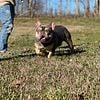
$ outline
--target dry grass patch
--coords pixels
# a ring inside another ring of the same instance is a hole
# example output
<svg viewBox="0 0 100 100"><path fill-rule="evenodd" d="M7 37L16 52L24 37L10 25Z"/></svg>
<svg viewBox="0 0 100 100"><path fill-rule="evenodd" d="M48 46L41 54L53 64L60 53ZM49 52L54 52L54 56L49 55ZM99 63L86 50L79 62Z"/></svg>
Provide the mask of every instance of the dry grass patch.
<svg viewBox="0 0 100 100"><path fill-rule="evenodd" d="M34 35L35 33L33 29L34 24L36 19L25 18L19 19L19 18L15 20L15 27L13 32L9 40L9 50L8 52L4 54L0 54L0 100L99 100L100 98L99 93L100 95L100 33L98 23L99 19L95 20L91 19L66 19L68 20L63 19L55 18L55 22L58 23L68 26L68 29L71 31L76 50L76 54L70 55L66 49L61 47L60 50L64 50L65 53L59 51L57 48L55 56L51 57L51 59L47 59L46 57L43 57L35 55L34 48ZM45 23L49 23L49 21L53 19L47 18L43 18L39 19L41 20ZM61 45L65 47L65 44ZM93 29L91 28L95 25Z"/></svg>

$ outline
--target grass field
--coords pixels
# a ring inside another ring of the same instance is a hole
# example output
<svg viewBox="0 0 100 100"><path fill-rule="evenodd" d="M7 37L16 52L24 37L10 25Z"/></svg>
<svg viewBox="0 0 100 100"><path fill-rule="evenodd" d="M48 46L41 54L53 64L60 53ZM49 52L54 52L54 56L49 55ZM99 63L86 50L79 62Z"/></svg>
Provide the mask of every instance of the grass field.
<svg viewBox="0 0 100 100"><path fill-rule="evenodd" d="M35 55L34 48L34 39L35 33L34 28L36 20L36 18L15 18L15 26L13 31L9 39L9 47L8 51L4 54L0 54L0 100L100 100L100 19L96 19L74 18L40 18L41 22L45 23L49 23L53 21L57 24L61 24L66 26L71 33L75 48L76 53L72 55L69 54L67 49L66 49L62 47L66 45L64 42L61 47L56 50L55 56L52 56L49 60L45 57L43 57ZM64 51L62 52L58 52L59 50Z"/></svg>

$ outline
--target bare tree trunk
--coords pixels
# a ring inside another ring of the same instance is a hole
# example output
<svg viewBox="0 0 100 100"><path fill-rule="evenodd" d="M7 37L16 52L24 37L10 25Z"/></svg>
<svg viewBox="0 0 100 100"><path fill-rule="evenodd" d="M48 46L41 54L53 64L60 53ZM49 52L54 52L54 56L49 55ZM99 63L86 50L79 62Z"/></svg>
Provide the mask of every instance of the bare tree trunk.
<svg viewBox="0 0 100 100"><path fill-rule="evenodd" d="M85 10L85 14L88 18L90 15L90 0L87 0L86 4L85 8L86 6Z"/></svg>
<svg viewBox="0 0 100 100"><path fill-rule="evenodd" d="M60 2L59 9L59 15L62 16L62 0L58 1Z"/></svg>
<svg viewBox="0 0 100 100"><path fill-rule="evenodd" d="M21 13L23 16L23 1L21 1Z"/></svg>
<svg viewBox="0 0 100 100"><path fill-rule="evenodd" d="M46 0L46 15L48 15L48 0Z"/></svg>
<svg viewBox="0 0 100 100"><path fill-rule="evenodd" d="M71 13L70 8L69 10L70 0L66 0L66 15L68 15L68 17Z"/></svg>
<svg viewBox="0 0 100 100"><path fill-rule="evenodd" d="M100 0L96 0L96 12L99 17L100 15Z"/></svg>
<svg viewBox="0 0 100 100"><path fill-rule="evenodd" d="M29 0L29 17L30 15L32 18L35 13L36 6L37 0L34 0L34 4L33 1L33 0Z"/></svg>
<svg viewBox="0 0 100 100"><path fill-rule="evenodd" d="M28 0L28 4L29 16L31 16L32 10L32 1L34 0Z"/></svg>
<svg viewBox="0 0 100 100"><path fill-rule="evenodd" d="M79 0L76 0L76 16L79 16Z"/></svg>
<svg viewBox="0 0 100 100"><path fill-rule="evenodd" d="M100 0L98 0L99 12L99 18L100 16Z"/></svg>
<svg viewBox="0 0 100 100"><path fill-rule="evenodd" d="M16 5L16 15L19 15L19 3L20 5L19 0L17 0Z"/></svg>

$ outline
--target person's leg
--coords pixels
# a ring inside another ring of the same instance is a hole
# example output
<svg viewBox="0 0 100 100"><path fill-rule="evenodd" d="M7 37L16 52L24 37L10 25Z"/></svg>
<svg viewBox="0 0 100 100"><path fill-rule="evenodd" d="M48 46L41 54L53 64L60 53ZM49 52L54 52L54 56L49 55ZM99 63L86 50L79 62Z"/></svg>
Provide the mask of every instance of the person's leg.
<svg viewBox="0 0 100 100"><path fill-rule="evenodd" d="M8 43L8 39L13 27L13 22L14 16L15 12L14 14L14 9L13 5L9 4L8 4L6 5L5 5L1 7L0 8L0 20L2 24L2 27L0 33L0 51L6 51L7 49Z"/></svg>

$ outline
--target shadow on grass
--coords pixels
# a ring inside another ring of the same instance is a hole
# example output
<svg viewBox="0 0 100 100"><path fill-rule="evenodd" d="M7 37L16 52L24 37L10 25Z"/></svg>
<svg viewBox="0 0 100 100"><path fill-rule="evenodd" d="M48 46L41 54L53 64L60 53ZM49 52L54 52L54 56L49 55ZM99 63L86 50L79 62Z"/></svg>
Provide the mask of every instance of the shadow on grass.
<svg viewBox="0 0 100 100"><path fill-rule="evenodd" d="M75 45L74 48L74 53L70 53L72 52L68 49L65 49L69 47L68 46L64 46L60 47L57 51L56 49L55 55L58 56L64 56L64 55L68 56L84 53L82 52L86 52L87 51L82 48L82 47Z"/></svg>
<svg viewBox="0 0 100 100"><path fill-rule="evenodd" d="M27 57L28 59L28 57L31 58L37 55L34 53L30 53L28 54L19 54L13 55L9 57L6 57L0 58L0 61L13 60L14 59Z"/></svg>
<svg viewBox="0 0 100 100"><path fill-rule="evenodd" d="M71 53L69 49L65 49L69 47L65 46L61 46L63 47L59 47L55 52L55 55L58 56L64 56L64 55L68 56L84 53L82 52L86 52L86 51L82 49L84 48L78 47L73 46L75 47L74 51L75 49L74 53ZM36 56L35 51L34 53L30 52L32 53L29 52L25 53L26 51L21 54L16 54L9 56L11 57L6 57L0 58L0 61L13 60L14 59L28 57L26 58L31 58Z"/></svg>

